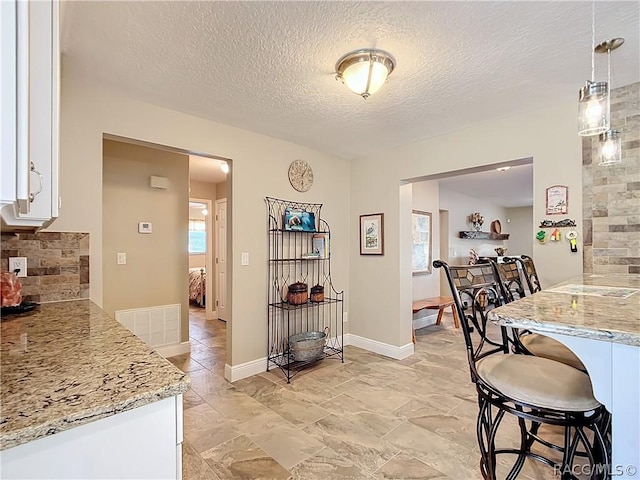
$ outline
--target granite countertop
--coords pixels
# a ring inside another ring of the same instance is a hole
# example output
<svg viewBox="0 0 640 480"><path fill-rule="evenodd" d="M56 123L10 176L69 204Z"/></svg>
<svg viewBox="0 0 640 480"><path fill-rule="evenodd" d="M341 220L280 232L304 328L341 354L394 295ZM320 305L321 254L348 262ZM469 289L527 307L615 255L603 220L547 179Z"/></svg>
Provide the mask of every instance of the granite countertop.
<svg viewBox="0 0 640 480"><path fill-rule="evenodd" d="M554 333L606 341L636 346L640 346L640 275L610 274L606 275L586 274L568 280L530 296L492 310L489 314L489 319L499 324L519 328L523 328L542 333Z"/></svg>
<svg viewBox="0 0 640 480"><path fill-rule="evenodd" d="M41 304L36 311L20 316L6 316L0 324L1 343L0 450L6 449L172 396L185 392L189 386L188 377L136 337L127 329L89 300Z"/></svg>

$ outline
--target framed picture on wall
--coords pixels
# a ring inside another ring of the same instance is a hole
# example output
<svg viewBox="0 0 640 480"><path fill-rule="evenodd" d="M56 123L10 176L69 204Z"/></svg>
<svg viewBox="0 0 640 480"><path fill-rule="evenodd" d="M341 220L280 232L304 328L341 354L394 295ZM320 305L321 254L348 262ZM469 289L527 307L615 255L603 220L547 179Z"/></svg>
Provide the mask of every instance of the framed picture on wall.
<svg viewBox="0 0 640 480"><path fill-rule="evenodd" d="M412 210L412 221L411 225L412 233L412 275L431 274L432 240L432 214L429 212L425 212L417 210Z"/></svg>
<svg viewBox="0 0 640 480"><path fill-rule="evenodd" d="M554 185L546 189L546 215L555 215L568 214L568 186L562 185Z"/></svg>
<svg viewBox="0 0 640 480"><path fill-rule="evenodd" d="M384 255L384 213L372 214L360 215L360 255Z"/></svg>

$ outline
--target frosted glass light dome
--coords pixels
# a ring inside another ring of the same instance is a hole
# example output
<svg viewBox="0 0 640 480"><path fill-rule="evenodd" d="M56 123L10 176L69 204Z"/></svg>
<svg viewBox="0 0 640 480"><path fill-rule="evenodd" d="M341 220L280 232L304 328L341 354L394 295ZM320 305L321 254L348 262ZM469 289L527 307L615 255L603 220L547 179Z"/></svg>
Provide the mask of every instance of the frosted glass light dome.
<svg viewBox="0 0 640 480"><path fill-rule="evenodd" d="M364 49L349 53L342 57L336 64L336 78L341 80L350 90L366 99L370 95L378 91L386 81L388 76L395 69L395 60L392 55L381 50Z"/></svg>

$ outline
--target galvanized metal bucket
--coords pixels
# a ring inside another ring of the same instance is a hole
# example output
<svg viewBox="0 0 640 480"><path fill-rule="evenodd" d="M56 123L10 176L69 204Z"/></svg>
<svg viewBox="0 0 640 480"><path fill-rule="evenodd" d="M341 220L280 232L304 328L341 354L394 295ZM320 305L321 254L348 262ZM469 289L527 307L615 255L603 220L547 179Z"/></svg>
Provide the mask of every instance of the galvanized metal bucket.
<svg viewBox="0 0 640 480"><path fill-rule="evenodd" d="M307 362L315 360L320 357L323 352L324 347L329 330L328 326L323 332L317 331L304 332L289 337L289 345L290 351L293 356L294 361Z"/></svg>

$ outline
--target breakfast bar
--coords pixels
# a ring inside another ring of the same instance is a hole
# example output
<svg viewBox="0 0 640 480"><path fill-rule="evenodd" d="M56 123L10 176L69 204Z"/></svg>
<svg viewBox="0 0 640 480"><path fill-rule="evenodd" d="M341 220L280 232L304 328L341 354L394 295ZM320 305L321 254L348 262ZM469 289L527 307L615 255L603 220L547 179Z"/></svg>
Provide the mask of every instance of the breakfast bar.
<svg viewBox="0 0 640 480"><path fill-rule="evenodd" d="M585 274L493 310L489 314L489 319L500 325L529 330L556 339L572 350L584 364L592 381L594 395L612 414L612 450L611 471L612 477L623 479L640 479L640 275L610 274Z"/></svg>

